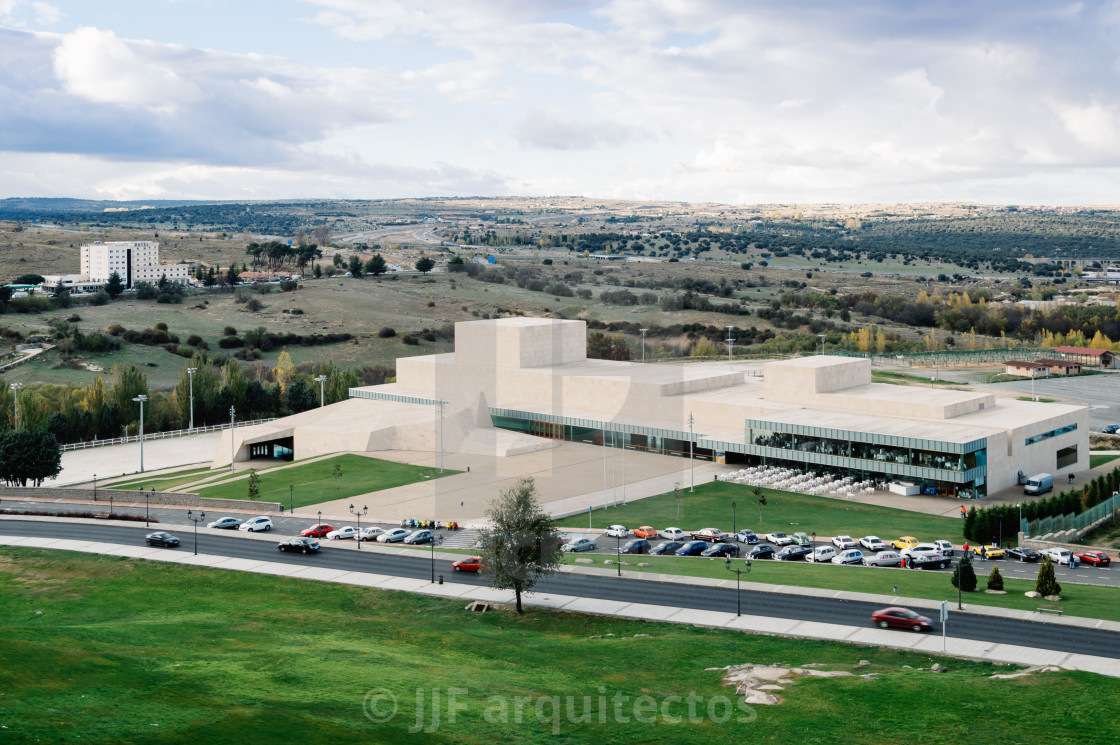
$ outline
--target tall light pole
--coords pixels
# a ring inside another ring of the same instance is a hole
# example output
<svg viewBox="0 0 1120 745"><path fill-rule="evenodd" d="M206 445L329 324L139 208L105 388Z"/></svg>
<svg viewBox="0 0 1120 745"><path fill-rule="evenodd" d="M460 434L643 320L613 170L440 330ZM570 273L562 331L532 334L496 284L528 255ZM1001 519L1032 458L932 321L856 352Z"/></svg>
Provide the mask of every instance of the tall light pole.
<svg viewBox="0 0 1120 745"><path fill-rule="evenodd" d="M349 507L350 512L357 516L357 524L358 532L356 541L359 551L361 548L361 532L360 523L362 515L368 513L368 507L364 506L358 511L352 503Z"/></svg>
<svg viewBox="0 0 1120 745"><path fill-rule="evenodd" d="M143 448L144 444L144 403L149 399L145 393L133 398L132 400L140 403L139 431L140 445L140 472L143 473L144 469Z"/></svg>
<svg viewBox="0 0 1120 745"><path fill-rule="evenodd" d="M194 424L193 384L193 375L198 369L194 367L188 367L187 370L189 379L190 401L189 431L193 432Z"/></svg>
<svg viewBox="0 0 1120 745"><path fill-rule="evenodd" d="M749 574L752 566L750 560L745 560L745 569L741 569L737 567L733 567L730 555L725 558L725 566L729 571L733 571L736 575L736 588L737 610L737 616L741 616L741 605L740 582L741 574L745 573Z"/></svg>
<svg viewBox="0 0 1120 745"><path fill-rule="evenodd" d="M642 336L642 362L644 363L646 361L645 350L646 333L650 329L646 328L639 329Z"/></svg>
<svg viewBox="0 0 1120 745"><path fill-rule="evenodd" d="M737 536L737 532L736 527L737 527L736 512L737 504L734 500L732 503L733 515L733 529L732 534Z"/></svg>
<svg viewBox="0 0 1120 745"><path fill-rule="evenodd" d="M325 383L328 379L328 376L321 374L313 379L320 383L320 389L321 394L320 398L321 400L320 405L321 407L325 406Z"/></svg>
<svg viewBox="0 0 1120 745"><path fill-rule="evenodd" d="M289 488L290 492L290 515L294 515L294 485L290 484Z"/></svg>
<svg viewBox="0 0 1120 745"><path fill-rule="evenodd" d="M19 394L19 390L23 387L23 383L17 383L11 383L10 386L14 393L14 400L13 404L15 424L15 429L19 430L19 402L18 398Z"/></svg>
<svg viewBox="0 0 1120 745"><path fill-rule="evenodd" d="M688 418L690 438L689 443L690 465L690 492L694 492L694 433L693 435L694 418L691 410Z"/></svg>
<svg viewBox="0 0 1120 745"><path fill-rule="evenodd" d="M231 406L229 410L230 418L230 428L231 450L231 464L230 469L231 473L234 473L235 446L234 441L235 413L235 407Z"/></svg>
<svg viewBox="0 0 1120 745"><path fill-rule="evenodd" d="M431 583L435 584L434 556L435 548L438 541L438 544L442 545L443 539L443 535L438 535L433 532L433 536L431 542Z"/></svg>
<svg viewBox="0 0 1120 745"><path fill-rule="evenodd" d="M192 510L188 510L186 517L193 523L194 531L194 555L197 555L197 529L198 523L203 521L205 518L205 512L200 512L197 518L192 515Z"/></svg>
<svg viewBox="0 0 1120 745"><path fill-rule="evenodd" d="M735 340L732 336L731 333L734 328L733 324L725 327L728 329L728 337L726 341L728 345L729 361L729 367L733 370L733 344Z"/></svg>

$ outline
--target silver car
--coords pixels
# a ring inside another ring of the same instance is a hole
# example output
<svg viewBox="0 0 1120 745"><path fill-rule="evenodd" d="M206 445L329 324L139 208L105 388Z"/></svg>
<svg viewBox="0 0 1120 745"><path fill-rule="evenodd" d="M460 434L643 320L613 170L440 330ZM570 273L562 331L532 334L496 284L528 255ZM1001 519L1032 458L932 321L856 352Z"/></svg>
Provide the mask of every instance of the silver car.
<svg viewBox="0 0 1120 745"><path fill-rule="evenodd" d="M869 566L883 567L886 566L900 566L902 558L898 552L893 550L884 550L877 553L873 556L865 557L864 562Z"/></svg>
<svg viewBox="0 0 1120 745"><path fill-rule="evenodd" d="M392 543L401 542L413 532L409 530L398 528L381 534L377 536L376 541L380 543Z"/></svg>

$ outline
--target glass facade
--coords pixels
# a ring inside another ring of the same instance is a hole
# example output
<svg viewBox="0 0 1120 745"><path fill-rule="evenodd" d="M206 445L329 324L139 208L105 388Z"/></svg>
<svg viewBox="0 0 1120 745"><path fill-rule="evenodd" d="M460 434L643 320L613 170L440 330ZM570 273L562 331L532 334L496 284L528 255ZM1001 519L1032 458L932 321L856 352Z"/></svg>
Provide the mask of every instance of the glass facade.
<svg viewBox="0 0 1120 745"><path fill-rule="evenodd" d="M490 408L491 418L495 427L571 442L616 447L630 450L682 457L689 457L689 433L640 426L503 409ZM698 460L709 461L714 457L711 449L697 445L693 450L693 457Z"/></svg>
<svg viewBox="0 0 1120 745"><path fill-rule="evenodd" d="M1027 446L1077 430L1077 424L1075 423L1070 425L1041 434L1026 438L1025 443Z"/></svg>

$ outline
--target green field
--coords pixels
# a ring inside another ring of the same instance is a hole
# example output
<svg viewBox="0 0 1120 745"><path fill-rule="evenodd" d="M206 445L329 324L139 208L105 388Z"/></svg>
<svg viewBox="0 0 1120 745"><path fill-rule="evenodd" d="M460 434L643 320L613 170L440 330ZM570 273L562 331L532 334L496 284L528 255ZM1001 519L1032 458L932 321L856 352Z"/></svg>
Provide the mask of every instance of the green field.
<svg viewBox="0 0 1120 745"><path fill-rule="evenodd" d="M1110 462L1120 457L1120 454L1090 454L1090 468L1095 468Z"/></svg>
<svg viewBox="0 0 1120 745"><path fill-rule="evenodd" d="M260 499L266 501L276 501L289 505L289 485L294 486L294 506L299 507L340 499L458 473L449 469L440 474L438 469L423 467L349 454L344 454L331 458L260 473ZM243 471L237 478L197 490L204 498L247 499L248 480ZM342 475L336 482L334 468L336 464L341 465Z"/></svg>
<svg viewBox="0 0 1120 745"><path fill-rule="evenodd" d="M923 540L946 539L958 545L964 541L962 520L846 501L841 498L828 498L767 489L762 490L768 504L762 510L763 523L759 521L759 510L754 501L753 487L725 482L707 482L696 487L694 493L682 486L683 502L681 517L677 518L677 505L672 492L631 502L623 506L594 511L591 516L591 527L604 528L611 524L620 523L632 528L647 524L660 529L675 525L687 531L713 526L729 532L732 527L732 502L737 502L735 527L752 529L760 533L775 531L816 533L821 536L846 534L858 538L867 535L876 535L887 541L903 535L912 535ZM588 528L588 515L584 513L557 520L559 527Z"/></svg>
<svg viewBox="0 0 1120 745"><path fill-rule="evenodd" d="M946 674L921 671L937 658L925 654L546 611L467 613L462 601L229 571L55 551L0 548L0 613L7 620L0 641L0 665L1 720L5 742L175 743L618 743L777 742L835 743L840 733L845 743L925 742L933 732L943 742L1110 742L1113 713L1120 704L1120 679L1064 671L999 681L987 677L1009 667L945 658ZM862 658L879 678L802 679L785 689L779 706L745 708L714 668L750 662L823 665L824 669L849 670ZM409 732L418 720L418 691L428 726L434 689L440 689L442 720L429 732ZM653 702L653 715L637 724L632 704L643 695ZM374 725L364 711L390 712L388 694L398 702L394 717ZM463 707L450 722L446 700L453 686ZM519 717L514 697L528 697ZM683 700L694 693L692 717Z"/></svg>

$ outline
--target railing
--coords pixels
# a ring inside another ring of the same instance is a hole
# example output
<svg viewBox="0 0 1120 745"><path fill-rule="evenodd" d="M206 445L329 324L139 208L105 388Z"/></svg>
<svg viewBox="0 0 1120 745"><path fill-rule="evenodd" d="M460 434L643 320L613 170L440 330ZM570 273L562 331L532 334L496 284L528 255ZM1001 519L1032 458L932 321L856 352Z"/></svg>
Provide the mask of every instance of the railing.
<svg viewBox="0 0 1120 745"><path fill-rule="evenodd" d="M229 428L230 424L220 424L199 427L152 433L143 435L145 441L186 436L207 432L220 431ZM63 452L90 448L139 442L141 438L136 435L65 444L60 447ZM273 421L277 418L266 418L235 423L237 427L250 426Z"/></svg>
<svg viewBox="0 0 1120 745"><path fill-rule="evenodd" d="M1025 518L1021 520L1020 529L1027 537L1039 537L1059 532L1083 529L1115 510L1120 510L1120 495L1115 495L1079 514L1070 513L1065 515L1057 515L1030 521Z"/></svg>

